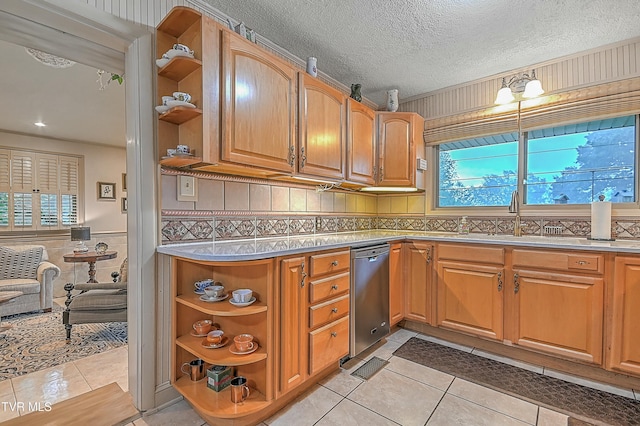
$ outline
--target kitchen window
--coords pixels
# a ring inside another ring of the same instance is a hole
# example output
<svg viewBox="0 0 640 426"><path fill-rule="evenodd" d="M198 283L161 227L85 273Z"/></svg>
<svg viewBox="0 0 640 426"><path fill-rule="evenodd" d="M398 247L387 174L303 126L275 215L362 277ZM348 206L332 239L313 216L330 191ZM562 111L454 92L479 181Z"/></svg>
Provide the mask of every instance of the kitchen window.
<svg viewBox="0 0 640 426"><path fill-rule="evenodd" d="M524 193L524 203L528 205L589 204L603 194L606 199L618 203L636 202L637 185L636 168L636 149L638 145L637 116L623 116L523 132L520 139L517 133L507 133L484 137L444 143L437 146L438 170L437 207L477 207L508 206L512 190L521 189ZM524 153L522 161L518 161L518 152ZM522 187L518 188L518 182L522 182Z"/></svg>

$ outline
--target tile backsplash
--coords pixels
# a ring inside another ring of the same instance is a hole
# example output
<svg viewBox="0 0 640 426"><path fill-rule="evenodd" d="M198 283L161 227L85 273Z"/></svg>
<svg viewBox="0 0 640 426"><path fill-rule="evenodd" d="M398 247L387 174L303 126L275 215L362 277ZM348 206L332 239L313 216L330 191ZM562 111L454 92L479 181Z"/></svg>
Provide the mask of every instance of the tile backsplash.
<svg viewBox="0 0 640 426"><path fill-rule="evenodd" d="M287 236L295 236L380 229L387 230L457 232L460 217L425 215L425 196L421 195L388 196L339 191L319 192L309 186L279 183L258 179L224 176L195 172L187 173L196 177L199 188L199 197L197 201L186 202L177 200L177 175L185 173L173 170L162 169L162 244L210 241L219 241ZM590 237L590 217L526 217L521 218L522 235L564 237ZM467 221L471 233L490 234L513 234L515 219L512 214L494 217L468 216ZM612 238L623 239L640 239L640 217L613 217L612 222Z"/></svg>

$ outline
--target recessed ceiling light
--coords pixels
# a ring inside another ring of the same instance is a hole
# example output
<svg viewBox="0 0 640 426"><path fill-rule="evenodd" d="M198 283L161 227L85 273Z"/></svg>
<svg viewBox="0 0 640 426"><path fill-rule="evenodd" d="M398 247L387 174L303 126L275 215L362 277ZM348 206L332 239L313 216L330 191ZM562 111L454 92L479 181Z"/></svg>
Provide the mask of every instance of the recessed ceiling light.
<svg viewBox="0 0 640 426"><path fill-rule="evenodd" d="M46 125L45 123L38 121L40 122L35 122L34 125L40 127L45 127Z"/></svg>

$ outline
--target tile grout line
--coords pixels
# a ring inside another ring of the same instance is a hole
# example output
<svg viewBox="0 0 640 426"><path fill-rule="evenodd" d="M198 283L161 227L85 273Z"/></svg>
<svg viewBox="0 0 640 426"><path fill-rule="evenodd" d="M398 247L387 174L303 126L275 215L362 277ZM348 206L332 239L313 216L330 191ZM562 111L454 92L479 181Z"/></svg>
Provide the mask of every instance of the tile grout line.
<svg viewBox="0 0 640 426"><path fill-rule="evenodd" d="M433 416L437 409L438 409L439 405L447 394L448 393L451 386L457 377L453 376L454 378L447 387L447 388L443 393L443 394L434 407L433 411L431 412L424 425L425 426L427 425Z"/></svg>

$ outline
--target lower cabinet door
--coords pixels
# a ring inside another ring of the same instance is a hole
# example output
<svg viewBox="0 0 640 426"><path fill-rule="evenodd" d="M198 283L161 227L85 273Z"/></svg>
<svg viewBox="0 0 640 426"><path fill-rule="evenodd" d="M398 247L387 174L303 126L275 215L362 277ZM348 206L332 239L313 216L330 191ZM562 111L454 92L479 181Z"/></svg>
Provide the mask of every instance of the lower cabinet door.
<svg viewBox="0 0 640 426"><path fill-rule="evenodd" d="M516 344L545 352L596 364L602 364L603 315L603 278L532 271L516 270L514 280L517 290L516 297Z"/></svg>
<svg viewBox="0 0 640 426"><path fill-rule="evenodd" d="M349 315L309 333L310 357L309 374L312 375L319 372L333 363L337 363L342 357L348 354L349 348Z"/></svg>
<svg viewBox="0 0 640 426"><path fill-rule="evenodd" d="M638 324L640 324L640 257L617 257L615 261L615 270L612 311L613 319L612 324L611 353L608 359L607 368L625 372L640 376L640 341L638 331Z"/></svg>
<svg viewBox="0 0 640 426"><path fill-rule="evenodd" d="M502 266L492 266L475 264L440 261L438 267L437 300L438 298L437 322L439 326L495 340L501 340L503 336L503 280L504 270Z"/></svg>

